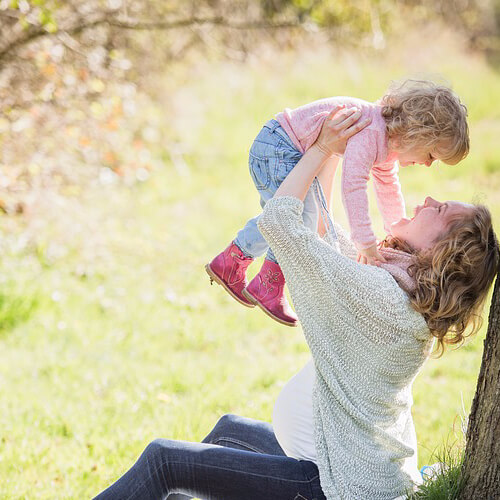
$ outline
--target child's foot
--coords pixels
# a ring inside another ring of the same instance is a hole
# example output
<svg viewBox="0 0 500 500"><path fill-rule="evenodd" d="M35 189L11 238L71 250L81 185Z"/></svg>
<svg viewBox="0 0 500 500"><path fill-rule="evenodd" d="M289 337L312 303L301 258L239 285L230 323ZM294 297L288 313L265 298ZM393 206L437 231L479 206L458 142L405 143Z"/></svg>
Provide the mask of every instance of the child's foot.
<svg viewBox="0 0 500 500"><path fill-rule="evenodd" d="M247 307L255 307L255 305L242 295L243 289L248 285L248 281L246 277L246 269L253 260L253 258L245 256L233 241L223 252L215 257L205 268L211 280L223 286L228 293L235 299L243 305Z"/></svg>
<svg viewBox="0 0 500 500"><path fill-rule="evenodd" d="M284 293L285 279L279 265L269 260L265 259L264 263L260 271L243 291L243 295L252 303L259 306L262 310L272 318L282 324L295 327L298 323L298 318L290 306Z"/></svg>

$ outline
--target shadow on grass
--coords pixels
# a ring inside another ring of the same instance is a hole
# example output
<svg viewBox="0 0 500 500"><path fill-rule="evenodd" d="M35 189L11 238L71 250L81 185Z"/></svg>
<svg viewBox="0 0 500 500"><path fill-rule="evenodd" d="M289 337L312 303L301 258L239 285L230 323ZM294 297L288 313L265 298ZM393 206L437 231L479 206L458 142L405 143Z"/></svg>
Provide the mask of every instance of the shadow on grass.
<svg viewBox="0 0 500 500"><path fill-rule="evenodd" d="M36 309L39 303L37 295L25 295L11 294L0 292L0 338L4 337L13 329L18 325L27 321Z"/></svg>

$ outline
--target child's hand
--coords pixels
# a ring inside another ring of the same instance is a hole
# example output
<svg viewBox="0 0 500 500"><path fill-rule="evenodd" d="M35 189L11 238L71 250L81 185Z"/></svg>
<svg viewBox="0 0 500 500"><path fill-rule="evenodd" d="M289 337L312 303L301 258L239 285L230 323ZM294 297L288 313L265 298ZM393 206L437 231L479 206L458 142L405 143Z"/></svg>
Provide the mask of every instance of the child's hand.
<svg viewBox="0 0 500 500"><path fill-rule="evenodd" d="M379 253L378 249L376 244L365 249L359 250L358 253L357 262L364 264L379 266L381 262L386 262L385 258Z"/></svg>

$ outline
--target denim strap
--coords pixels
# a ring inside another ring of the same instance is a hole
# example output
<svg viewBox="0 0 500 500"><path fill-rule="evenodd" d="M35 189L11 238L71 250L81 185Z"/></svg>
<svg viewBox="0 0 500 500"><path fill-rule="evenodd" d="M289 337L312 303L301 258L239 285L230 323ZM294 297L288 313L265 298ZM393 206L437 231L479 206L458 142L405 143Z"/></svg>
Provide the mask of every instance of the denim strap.
<svg viewBox="0 0 500 500"><path fill-rule="evenodd" d="M326 236L329 243L336 251L340 253L340 247L338 241L338 237L331 218L325 198L323 190L321 184L316 176L313 181L313 188L315 197L318 203L318 206L326 232Z"/></svg>

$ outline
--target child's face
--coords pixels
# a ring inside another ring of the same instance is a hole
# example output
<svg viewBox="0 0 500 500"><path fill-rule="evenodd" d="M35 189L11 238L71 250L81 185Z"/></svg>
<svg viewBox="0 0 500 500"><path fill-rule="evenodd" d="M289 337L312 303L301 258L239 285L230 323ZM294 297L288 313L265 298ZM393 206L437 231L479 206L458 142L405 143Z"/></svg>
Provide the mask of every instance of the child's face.
<svg viewBox="0 0 500 500"><path fill-rule="evenodd" d="M429 168L435 159L439 159L437 153L429 148L423 148L418 146L399 153L398 158L399 162L402 167L408 166L416 164L426 165Z"/></svg>

